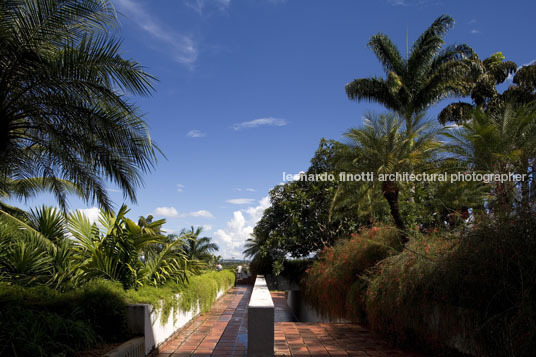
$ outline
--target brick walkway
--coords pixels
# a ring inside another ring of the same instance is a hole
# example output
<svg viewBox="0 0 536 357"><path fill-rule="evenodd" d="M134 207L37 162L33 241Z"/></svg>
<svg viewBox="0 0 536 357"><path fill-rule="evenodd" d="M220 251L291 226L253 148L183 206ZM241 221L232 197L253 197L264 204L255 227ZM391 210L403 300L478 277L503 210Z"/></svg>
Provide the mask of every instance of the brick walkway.
<svg viewBox="0 0 536 357"><path fill-rule="evenodd" d="M295 319L286 303L283 292L271 292L276 311L274 355L279 356L419 356L421 355L401 351L393 348L380 338L371 334L368 330L356 324L322 323L309 323L293 322ZM197 316L174 336L159 348L157 357L202 356L245 356L247 351L247 307L251 293L252 286L238 286L217 301L210 312Z"/></svg>
<svg viewBox="0 0 536 357"><path fill-rule="evenodd" d="M281 316L280 320L276 318L275 329L275 338L274 355L279 356L392 356L420 356L420 355L401 351L392 347L382 339L372 334L366 329L357 324L329 323L310 323L296 322L288 306L283 292L270 292L276 309L276 317ZM281 311L278 315L277 310L287 310L286 315Z"/></svg>
<svg viewBox="0 0 536 357"><path fill-rule="evenodd" d="M251 293L251 286L240 286L230 290L227 294L219 299L208 313L198 315L175 335L158 349L158 357L200 356L245 356L247 349L247 306Z"/></svg>

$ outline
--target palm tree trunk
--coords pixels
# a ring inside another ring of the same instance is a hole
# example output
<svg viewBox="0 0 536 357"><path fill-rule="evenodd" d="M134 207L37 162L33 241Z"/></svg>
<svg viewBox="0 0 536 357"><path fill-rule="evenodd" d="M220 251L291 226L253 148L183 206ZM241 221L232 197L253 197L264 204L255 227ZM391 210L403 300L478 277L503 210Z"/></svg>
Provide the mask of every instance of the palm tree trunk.
<svg viewBox="0 0 536 357"><path fill-rule="evenodd" d="M384 197L389 203L391 216L393 217L395 224L400 231L400 237L403 244L407 244L408 239L405 226L400 214L400 211L398 201L399 188L397 183L394 181L383 181L382 184L382 193Z"/></svg>

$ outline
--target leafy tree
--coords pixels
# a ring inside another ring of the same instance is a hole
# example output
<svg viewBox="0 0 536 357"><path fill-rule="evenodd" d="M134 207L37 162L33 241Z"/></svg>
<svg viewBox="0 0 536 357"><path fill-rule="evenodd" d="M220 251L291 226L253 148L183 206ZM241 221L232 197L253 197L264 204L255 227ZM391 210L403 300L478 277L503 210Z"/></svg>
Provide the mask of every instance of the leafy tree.
<svg viewBox="0 0 536 357"><path fill-rule="evenodd" d="M386 78L373 77L356 79L346 85L346 92L349 98L360 101L365 100L376 102L398 113L410 124L415 114L425 111L429 106L448 96L455 95L467 96L469 88L464 78L471 72L469 57L474 53L468 45L454 45L443 47L443 37L454 24L454 20L450 16L442 15L435 20L429 28L425 30L414 43L405 59L399 50L387 35L379 33L371 37L368 45L381 63L386 74Z"/></svg>
<svg viewBox="0 0 536 357"><path fill-rule="evenodd" d="M358 226L357 217L340 215L335 217L329 209L338 185L337 179L331 180L326 176L334 171L333 159L340 144L336 142L323 139L311 161L311 165L307 171L303 173L302 179L274 187L270 192L271 205L264 211L263 216L254 229L252 238L247 241L245 253L249 256L255 256L255 260L266 259L273 262L279 268L274 270L282 269L283 262L288 255L296 258L305 257L327 246L333 245L337 239L348 236ZM310 181L309 177L316 179ZM323 177L314 175L324 175Z"/></svg>
<svg viewBox="0 0 536 357"><path fill-rule="evenodd" d="M200 227L194 228L193 226L188 230L183 230L180 235L184 241L184 247L185 253L189 260L208 261L212 255L212 253L218 251L219 247L215 243L211 242L211 238L207 237L199 237L204 228Z"/></svg>
<svg viewBox="0 0 536 357"><path fill-rule="evenodd" d="M156 161L155 147L144 122L125 94L146 95L150 93L154 79L136 62L120 56L120 42L110 31L116 24L116 16L112 3L106 0L4 0L0 4L0 196L29 197L44 189L52 191L64 209L66 193L74 192L89 200L95 200L108 210L112 204L105 189L107 179L117 184L128 198L136 200L135 191L142 181L141 174L151 168Z"/></svg>

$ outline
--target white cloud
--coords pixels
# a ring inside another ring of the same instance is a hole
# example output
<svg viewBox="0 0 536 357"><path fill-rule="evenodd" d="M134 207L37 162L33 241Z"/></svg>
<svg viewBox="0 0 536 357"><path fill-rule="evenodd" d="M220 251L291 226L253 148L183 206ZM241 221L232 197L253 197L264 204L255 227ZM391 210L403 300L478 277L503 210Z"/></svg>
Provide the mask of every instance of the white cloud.
<svg viewBox="0 0 536 357"><path fill-rule="evenodd" d="M133 0L116 0L115 2L124 13L146 32L166 46L164 50L172 55L174 60L187 66L192 70L198 56L198 47L191 35L180 33L172 32L162 27L159 22L152 17L143 6Z"/></svg>
<svg viewBox="0 0 536 357"><path fill-rule="evenodd" d="M205 137L206 135L206 133L205 133L200 130L194 129L195 130L191 130L186 134L188 137L197 138Z"/></svg>
<svg viewBox="0 0 536 357"><path fill-rule="evenodd" d="M477 20L473 18L474 19L472 19L467 23L469 24L473 24L477 22Z"/></svg>
<svg viewBox="0 0 536 357"><path fill-rule="evenodd" d="M185 5L193 10L201 16L204 12L205 8L211 7L215 7L220 11L225 12L228 8L230 6L231 0L185 0Z"/></svg>
<svg viewBox="0 0 536 357"><path fill-rule="evenodd" d="M269 196L266 196L259 201L259 205L255 207L249 207L243 211L249 215L250 218L250 221L255 223L255 224L261 219L265 209L270 206L270 200Z"/></svg>
<svg viewBox="0 0 536 357"><path fill-rule="evenodd" d="M234 199L230 199L225 201L228 203L235 204L237 205L250 204L254 202L256 200L249 198L238 198Z"/></svg>
<svg viewBox="0 0 536 357"><path fill-rule="evenodd" d="M175 207L157 207L152 214L154 216L161 216L169 218L182 217L180 218L189 217L195 217L214 218L214 215L210 211L206 210L200 210L189 212L183 213L179 213Z"/></svg>
<svg viewBox="0 0 536 357"><path fill-rule="evenodd" d="M210 218L214 218L214 216L210 211L206 210L197 210L199 211L189 212L191 213L187 213L183 216L201 217Z"/></svg>
<svg viewBox="0 0 536 357"><path fill-rule="evenodd" d="M254 227L261 217L265 209L271 205L268 196L260 200L258 206L249 208L241 211L237 211L233 212L233 217L227 223L225 229L219 229L213 234L214 240L220 247L220 253L223 257L228 258L234 257L237 258L242 257L243 245L253 232Z"/></svg>
<svg viewBox="0 0 536 357"><path fill-rule="evenodd" d="M182 184L177 184L177 192L179 192L179 193L184 191L185 186Z"/></svg>
<svg viewBox="0 0 536 357"><path fill-rule="evenodd" d="M178 217L179 215L178 211L173 207L159 207L154 210L154 216L161 216L170 218L174 217Z"/></svg>
<svg viewBox="0 0 536 357"><path fill-rule="evenodd" d="M203 231L207 232L212 230L213 229L212 225L202 225Z"/></svg>
<svg viewBox="0 0 536 357"><path fill-rule="evenodd" d="M472 29L471 32L471 34L478 34L481 32L477 29Z"/></svg>
<svg viewBox="0 0 536 357"><path fill-rule="evenodd" d="M388 0L389 3L394 6L405 6L409 5L404 1L406 0Z"/></svg>
<svg viewBox="0 0 536 357"><path fill-rule="evenodd" d="M100 214L100 209L97 207L90 207L92 208L82 209L78 210L80 211L88 218L91 223L98 223L98 219Z"/></svg>
<svg viewBox="0 0 536 357"><path fill-rule="evenodd" d="M271 117L266 117L268 118L261 118L245 122L239 123L234 124L233 127L234 130L238 130L246 128L253 128L261 126L277 126L279 127L287 125L287 121L284 119L275 118Z"/></svg>

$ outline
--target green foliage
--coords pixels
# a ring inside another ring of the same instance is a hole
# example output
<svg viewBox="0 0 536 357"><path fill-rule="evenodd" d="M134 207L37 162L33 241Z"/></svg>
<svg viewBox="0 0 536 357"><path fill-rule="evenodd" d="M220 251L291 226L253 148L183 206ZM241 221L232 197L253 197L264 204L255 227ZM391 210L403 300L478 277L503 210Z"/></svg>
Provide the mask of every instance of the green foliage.
<svg viewBox="0 0 536 357"><path fill-rule="evenodd" d="M263 216L254 229L253 236L248 242L245 253L249 256L255 256L252 270L259 272L267 270L267 264L271 263L276 274L282 271L287 254L295 258L305 257L312 253L332 244L338 239L349 234L358 226L357 218L340 216L334 217L331 213L330 207L338 185L337 181L321 180L297 180L273 188L270 192L271 206L264 211ZM333 172L334 158L340 144L336 142L322 139L318 148L305 175L313 175Z"/></svg>
<svg viewBox="0 0 536 357"><path fill-rule="evenodd" d="M25 222L13 224L10 220L0 219L0 246L3 250L0 254L0 281L8 281L27 286L43 284L62 290L81 285L93 279L102 278L121 282L125 288L137 287L145 285L160 286L169 281L179 283L185 280L189 272L197 273L200 265L195 261L188 260L184 249L186 238L178 237L171 241L161 233L161 227L166 221L141 218L138 225L126 217L128 210L124 204L117 213L101 210L99 220L100 226L93 224L79 211L73 212L66 217L58 209L43 207L31 212Z"/></svg>
<svg viewBox="0 0 536 357"><path fill-rule="evenodd" d="M216 244L211 241L211 238L207 237L199 237L204 228L200 227L194 228L193 226L188 230L182 230L181 235L184 240L184 249L186 256L189 260L193 260L202 261L208 262L211 258L213 253L219 250L219 248Z"/></svg>
<svg viewBox="0 0 536 357"><path fill-rule="evenodd" d="M340 151L336 168L341 172L354 174L369 173L374 174L374 180L347 181L340 184L338 193L334 201L334 207L339 204L338 199L354 192L355 204L359 207L368 206L369 222L375 221L370 208L378 207L377 201L382 195L388 203L391 215L396 225L401 232L402 241L406 240L406 224L401 215L401 210L399 204L399 194L401 188L411 189L410 199L414 202L415 183L404 185L393 179L379 181L380 175L392 174L405 172L412 173L432 172L436 168L432 163L438 156L438 150L441 144L438 138L441 131L430 121L425 119L423 114L415 115L409 118L402 118L394 112L378 115L368 114L362 127L350 129L345 135L349 140L345 147Z"/></svg>
<svg viewBox="0 0 536 357"><path fill-rule="evenodd" d="M172 310L179 308L183 310L190 310L199 303L202 312L208 312L216 299L218 290L227 290L234 285L235 277L234 272L227 270L220 272L208 272L201 275L190 277L187 282L179 284L174 283L170 283L158 288L147 286L141 288L137 290L131 290L127 291L129 301L139 303L148 303L154 306L156 309L161 311L161 317L162 321L167 321Z"/></svg>
<svg viewBox="0 0 536 357"><path fill-rule="evenodd" d="M97 341L120 342L128 338L125 311L127 303L149 303L162 313L162 320L166 322L173 307L188 310L199 304L203 312L208 311L216 299L217 290L227 290L234 285L235 274L230 271L204 273L199 276L192 276L187 283L171 283L159 288L147 286L136 290L124 290L120 283L100 279L90 281L78 288L62 293L45 286L24 287L0 282L0 355L63 355L73 355L77 351L92 347Z"/></svg>
<svg viewBox="0 0 536 357"><path fill-rule="evenodd" d="M372 328L385 334L400 344L433 346L437 348L452 347L470 354L492 356L529 356L533 354L536 338L536 286L534 257L536 253L535 236L536 216L522 215L503 220L484 220L474 230L466 232L461 236L431 236L415 237L402 254L390 257L381 262L369 276L369 286L366 296L366 307L369 322Z"/></svg>
<svg viewBox="0 0 536 357"><path fill-rule="evenodd" d="M469 93L473 103L459 102L452 103L445 107L440 113L438 117L439 122L443 124L450 122L461 124L470 120L474 109L479 109L489 114L497 113L503 111L507 105L522 106L530 103L536 101L536 64L532 64L518 68L514 62L510 61L504 61L505 57L500 51L481 61L475 53L469 58L471 70L464 80L469 89ZM509 76L512 76L513 85L510 85L504 92L499 93L497 89L497 85L504 83Z"/></svg>
<svg viewBox="0 0 536 357"><path fill-rule="evenodd" d="M0 309L0 318L2 322L0 329L0 354L16 356L73 356L76 352L90 347L96 343L97 339L93 330L88 324L81 321L67 318L51 312L26 309L19 307L14 307L8 310Z"/></svg>
<svg viewBox="0 0 536 357"><path fill-rule="evenodd" d="M476 110L471 113L471 120L464 123L461 127L447 131L444 135L451 140L444 147L445 151L449 152L458 163L458 167L466 167L473 171L481 173L509 173L526 174L525 178L521 184L521 190L517 189L515 182L491 182L488 186L489 197L488 202L490 208L494 208L496 214L507 214L513 209L520 206L527 210L529 205L529 186L534 184L531 164L536 156L536 107L532 105L516 107L506 104L502 110L495 112L485 112L481 110Z"/></svg>
<svg viewBox="0 0 536 357"><path fill-rule="evenodd" d="M53 193L62 208L66 208L66 194L75 193L87 200L96 200L100 206L110 209L111 202L105 188L108 181L112 181L121 188L126 197L135 200L135 190L142 182L142 173L150 170L156 161L156 148L150 137L148 130L137 109L127 98L131 95L149 95L155 78L147 74L137 62L121 57L120 40L114 37L117 18L112 2L97 0L31 0L13 1L0 2L0 32L2 36L2 50L0 54L0 73L3 84L0 89L0 110L2 117L0 128L0 195L26 198L44 190Z"/></svg>
<svg viewBox="0 0 536 357"><path fill-rule="evenodd" d="M93 281L82 287L62 294L45 286L25 287L0 283L0 314L2 321L0 325L0 354L27 355L34 353L38 355L59 355L62 351L66 355L71 355L76 351L90 347L98 341L105 339L109 341L121 341L126 338L126 318L125 313L126 295L120 284L102 280Z"/></svg>
<svg viewBox="0 0 536 357"><path fill-rule="evenodd" d="M322 314L333 317L342 318L350 318L355 320L364 321L364 303L351 299L357 295L359 299L362 291L366 288L366 284L360 276L375 265L379 261L387 257L398 253L401 248L397 229L389 226L382 226L364 230L359 234L355 234L349 239L340 241L333 247L326 248L319 254L318 258L308 270L303 283L308 302ZM352 293L349 299L350 290Z"/></svg>
<svg viewBox="0 0 536 357"><path fill-rule="evenodd" d="M435 20L429 28L424 31L414 43L406 58L402 56L399 50L387 35L379 33L371 37L368 46L374 53L382 65L387 76L386 79L377 77L356 79L346 85L347 96L351 99L377 102L398 113L408 120L417 114L425 110L431 105L448 96L455 95L464 96L468 94L468 86L464 78L471 72L470 61L466 60L474 53L468 45L455 45L443 47L443 38L454 23L453 19L445 14Z"/></svg>

